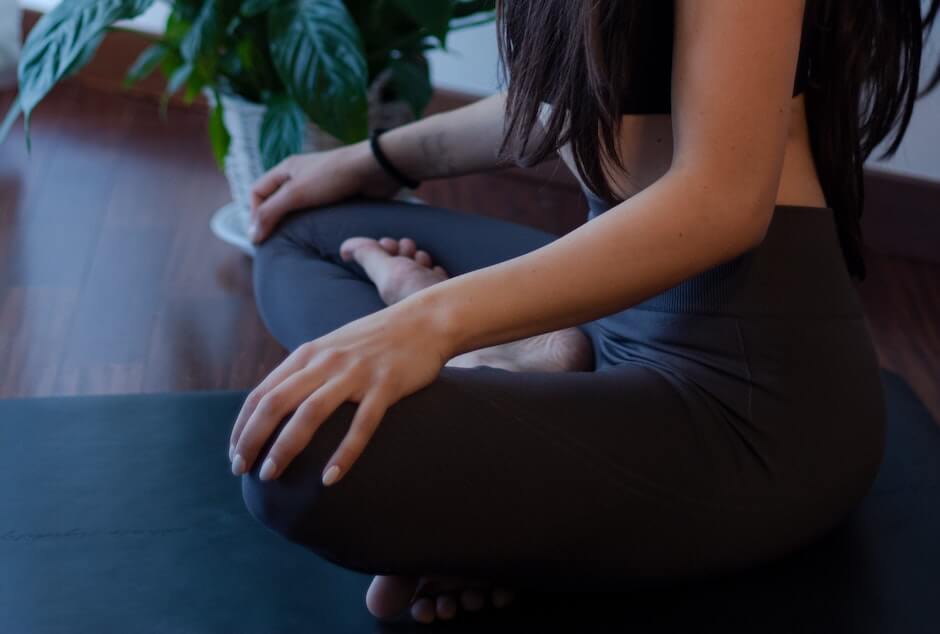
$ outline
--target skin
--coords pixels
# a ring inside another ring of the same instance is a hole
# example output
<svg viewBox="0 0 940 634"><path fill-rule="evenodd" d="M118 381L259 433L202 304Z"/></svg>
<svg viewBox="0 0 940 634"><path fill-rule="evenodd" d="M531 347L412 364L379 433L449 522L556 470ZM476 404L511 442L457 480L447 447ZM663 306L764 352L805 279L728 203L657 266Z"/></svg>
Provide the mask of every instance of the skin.
<svg viewBox="0 0 940 634"><path fill-rule="evenodd" d="M805 0L758 3L747 0L676 0L672 115L625 115L619 145L628 174L610 172L611 185L625 200L598 217L548 245L519 257L457 277L440 280L298 348L251 392L237 418L231 436L234 473L243 473L253 466L264 443L284 416L295 412L271 448L261 477L276 478L314 435L318 426L345 400L359 404L348 433L324 468L325 485L336 484L354 465L390 405L431 383L445 364L463 354L557 331L624 309L760 244L776 204L826 207L810 151L803 97L791 98ZM404 173L423 181L501 168L494 155L501 139L503 93L454 111L430 117L383 134L381 147ZM376 165L365 143L328 152L292 157L259 179L252 194L256 242L264 239L283 216L296 208L327 204L353 194L389 196L398 188ZM420 621L453 617L456 608L448 593L456 588L441 581L443 604L424 598L412 603L412 615ZM377 577L379 595L408 594L414 579ZM558 152L574 173L567 147Z"/></svg>

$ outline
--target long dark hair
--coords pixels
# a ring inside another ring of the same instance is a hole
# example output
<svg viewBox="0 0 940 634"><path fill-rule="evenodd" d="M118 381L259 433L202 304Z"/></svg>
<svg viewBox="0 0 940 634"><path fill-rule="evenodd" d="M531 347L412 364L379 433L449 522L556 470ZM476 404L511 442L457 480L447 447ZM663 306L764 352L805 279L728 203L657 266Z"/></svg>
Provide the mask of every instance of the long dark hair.
<svg viewBox="0 0 940 634"><path fill-rule="evenodd" d="M524 166L536 164L569 142L577 170L591 190L612 205L618 201L604 176L609 166L624 170L617 148L620 120L619 102L630 80L626 63L633 51L635 29L643 29L641 9L662 0L497 0L497 25L501 74L508 78L505 126L499 156ZM808 78L805 100L812 152L828 207L833 208L842 248L850 273L864 279L860 220L864 199L863 164L876 147L895 130L895 136L879 158L888 158L895 153L907 129L915 100L940 84L940 64L922 91L918 93L923 43L937 18L940 0L924 0L926 13L922 15L921 0L868 0L864 3L841 0L807 0L804 18L801 63L807 64ZM542 140L530 148L530 133L538 119L542 101L553 103Z"/></svg>

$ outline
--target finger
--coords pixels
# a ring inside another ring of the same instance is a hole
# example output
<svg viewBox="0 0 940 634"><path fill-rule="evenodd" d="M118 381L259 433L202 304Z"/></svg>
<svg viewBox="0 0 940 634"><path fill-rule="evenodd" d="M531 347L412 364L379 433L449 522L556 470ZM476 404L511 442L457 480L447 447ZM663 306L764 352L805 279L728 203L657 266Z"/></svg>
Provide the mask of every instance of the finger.
<svg viewBox="0 0 940 634"><path fill-rule="evenodd" d="M447 274L444 268L439 265L435 266L434 266L432 270L446 276Z"/></svg>
<svg viewBox="0 0 940 634"><path fill-rule="evenodd" d="M266 172L253 183L251 189L251 203L253 215L256 208L285 182L290 178L290 173L287 167L287 160L280 163Z"/></svg>
<svg viewBox="0 0 940 634"><path fill-rule="evenodd" d="M334 484L349 471L352 465L360 456L379 423L387 408L387 398L382 390L374 389L367 393L358 406L347 433L339 447L328 462L323 474L323 485L328 486Z"/></svg>
<svg viewBox="0 0 940 634"><path fill-rule="evenodd" d="M399 242L399 255L406 257L413 258L415 254L417 248L416 244L414 240L409 238L402 238Z"/></svg>
<svg viewBox="0 0 940 634"><path fill-rule="evenodd" d="M399 241L389 237L384 237L379 240L379 244L392 256L398 255L399 251Z"/></svg>
<svg viewBox="0 0 940 634"><path fill-rule="evenodd" d="M250 235L253 242L258 243L264 240L278 223L283 216L301 206L299 189L294 180L288 180L258 207Z"/></svg>
<svg viewBox="0 0 940 634"><path fill-rule="evenodd" d="M281 431L265 458L259 475L261 480L270 480L279 476L294 459L310 442L316 431L322 424L349 396L349 387L346 379L334 378L328 380L301 403L291 418Z"/></svg>
<svg viewBox="0 0 940 634"><path fill-rule="evenodd" d="M234 455L234 449L248 420L257 408L264 396L287 378L305 366L311 355L312 346L308 343L301 346L292 353L285 359L248 395L239 412L230 437L230 460Z"/></svg>
<svg viewBox="0 0 940 634"><path fill-rule="evenodd" d="M414 258L416 262L430 269L433 262L429 253L423 250L418 250L415 254Z"/></svg>
<svg viewBox="0 0 940 634"><path fill-rule="evenodd" d="M232 470L235 475L250 471L261 449L279 423L289 414L296 409L299 404L322 384L323 367L305 368L292 375L264 396L246 423L233 452Z"/></svg>

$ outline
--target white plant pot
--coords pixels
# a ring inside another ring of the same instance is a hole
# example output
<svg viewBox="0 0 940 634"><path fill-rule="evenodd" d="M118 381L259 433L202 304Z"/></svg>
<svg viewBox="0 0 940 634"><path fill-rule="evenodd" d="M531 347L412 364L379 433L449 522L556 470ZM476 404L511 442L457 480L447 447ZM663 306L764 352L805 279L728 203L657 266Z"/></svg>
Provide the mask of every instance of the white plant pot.
<svg viewBox="0 0 940 634"><path fill-rule="evenodd" d="M20 49L21 31L22 18L18 0L0 0L0 89L12 88L16 83L16 75Z"/></svg>
<svg viewBox="0 0 940 634"><path fill-rule="evenodd" d="M234 95L222 95L223 119L231 139L225 162L225 174L231 190L232 201L216 211L210 222L211 229L217 237L237 247L247 254L253 255L254 248L247 236L251 200L250 193L252 185L264 172L259 145L261 123L265 112L265 106ZM369 108L369 130L379 127L389 128L404 124L414 119L411 110L404 102L378 102L379 87L378 80L370 91ZM301 152L322 151L338 147L343 144L311 122L307 127ZM411 194L412 190L402 188L395 196L396 199L423 202ZM212 93L206 93L210 105L215 106Z"/></svg>

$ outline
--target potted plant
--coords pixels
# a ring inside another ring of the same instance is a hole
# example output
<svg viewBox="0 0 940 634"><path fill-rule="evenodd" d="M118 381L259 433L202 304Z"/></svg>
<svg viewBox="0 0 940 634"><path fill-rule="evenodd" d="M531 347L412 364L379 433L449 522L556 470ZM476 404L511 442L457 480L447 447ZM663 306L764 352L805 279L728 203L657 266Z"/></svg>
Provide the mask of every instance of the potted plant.
<svg viewBox="0 0 940 634"><path fill-rule="evenodd" d="M180 91L187 103L204 93L210 104L208 131L213 153L228 179L234 201L215 214L212 225L217 234L251 252L245 233L250 185L261 173L289 155L363 140L374 127L392 127L421 116L431 97L427 50L445 48L448 32L493 20L494 0L167 0L170 9L163 35L138 58L126 74L128 85L159 69L167 77L165 101ZM151 7L155 0L64 0L39 20L24 43L18 70L19 93L0 130L0 142L22 112L28 145L30 113L59 80L74 73L92 58L106 31L119 21L136 17Z"/></svg>

